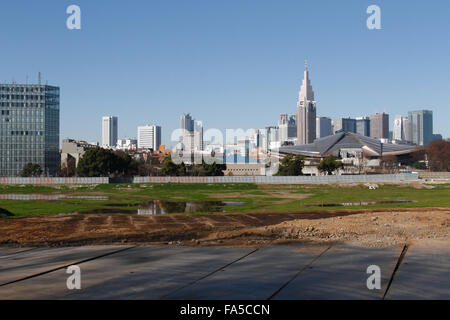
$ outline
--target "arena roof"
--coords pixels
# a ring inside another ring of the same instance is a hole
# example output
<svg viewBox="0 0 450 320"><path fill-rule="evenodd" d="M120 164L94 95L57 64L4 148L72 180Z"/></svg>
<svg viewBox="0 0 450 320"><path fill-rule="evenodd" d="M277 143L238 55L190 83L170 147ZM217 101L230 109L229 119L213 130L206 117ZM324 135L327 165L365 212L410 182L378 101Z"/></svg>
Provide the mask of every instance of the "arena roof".
<svg viewBox="0 0 450 320"><path fill-rule="evenodd" d="M312 144L282 147L279 149L279 153L284 154L299 154L312 157L322 157L331 154L338 156L341 149L362 149L364 153L370 156L374 156L399 155L411 153L416 150L416 146L399 144L382 143L380 140L360 135L355 133L343 132L316 140Z"/></svg>

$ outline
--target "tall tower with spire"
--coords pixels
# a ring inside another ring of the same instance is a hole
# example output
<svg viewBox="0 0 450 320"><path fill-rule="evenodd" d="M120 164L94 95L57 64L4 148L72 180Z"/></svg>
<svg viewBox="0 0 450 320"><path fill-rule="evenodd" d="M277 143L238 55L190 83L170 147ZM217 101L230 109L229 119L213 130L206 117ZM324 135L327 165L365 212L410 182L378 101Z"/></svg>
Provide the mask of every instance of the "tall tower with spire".
<svg viewBox="0 0 450 320"><path fill-rule="evenodd" d="M304 79L300 90L298 102L297 107L297 144L302 145L306 144L313 143L316 138L316 102L314 96L314 92L310 83L307 60L306 59L305 64Z"/></svg>

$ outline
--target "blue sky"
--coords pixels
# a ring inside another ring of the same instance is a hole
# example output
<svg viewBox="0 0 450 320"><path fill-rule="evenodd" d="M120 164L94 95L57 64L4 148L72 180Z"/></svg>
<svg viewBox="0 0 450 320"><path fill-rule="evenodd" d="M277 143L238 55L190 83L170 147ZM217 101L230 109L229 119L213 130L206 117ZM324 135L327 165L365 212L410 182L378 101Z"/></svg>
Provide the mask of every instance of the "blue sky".
<svg viewBox="0 0 450 320"><path fill-rule="evenodd" d="M61 86L61 137L101 141L101 117L106 114L119 116L119 137L136 137L137 126L155 123L163 127L163 142L168 143L171 131L179 127L181 113L190 112L197 120L203 120L205 128L259 128L276 124L279 113L294 113L306 56L309 62L312 84L316 94L318 114L329 117L360 116L384 111L391 114L391 123L395 114L407 114L408 110L428 108L434 111L435 132L450 138L450 41L450 2L446 0L421 1L307 0L227 0L158 1L140 0L120 1L98 0L54 0L32 1L16 0L2 3L0 14L0 81L36 81L38 72L51 84ZM72 4L80 5L82 12L82 30L72 32L66 28L66 8ZM382 30L366 29L367 7L373 4L381 6Z"/></svg>

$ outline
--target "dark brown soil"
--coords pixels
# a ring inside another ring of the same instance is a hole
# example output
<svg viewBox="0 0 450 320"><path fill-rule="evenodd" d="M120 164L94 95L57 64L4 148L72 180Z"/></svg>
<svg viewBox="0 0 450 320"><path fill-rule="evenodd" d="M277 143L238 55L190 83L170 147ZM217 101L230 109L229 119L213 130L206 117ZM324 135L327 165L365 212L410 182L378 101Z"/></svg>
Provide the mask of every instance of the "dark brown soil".
<svg viewBox="0 0 450 320"><path fill-rule="evenodd" d="M194 215L162 215L146 216L115 214L95 214L85 215L81 214L60 216L34 217L13 219L0 219L0 246L62 246L104 244L160 244L185 245L257 246L280 241L311 241L315 242L334 241L372 241L373 236L379 234L383 243L392 238L397 241L430 235L436 238L447 237L450 220L450 209L439 209L355 210L321 211L297 213L270 213ZM389 228L383 225L389 223ZM391 234L385 231L392 230Z"/></svg>

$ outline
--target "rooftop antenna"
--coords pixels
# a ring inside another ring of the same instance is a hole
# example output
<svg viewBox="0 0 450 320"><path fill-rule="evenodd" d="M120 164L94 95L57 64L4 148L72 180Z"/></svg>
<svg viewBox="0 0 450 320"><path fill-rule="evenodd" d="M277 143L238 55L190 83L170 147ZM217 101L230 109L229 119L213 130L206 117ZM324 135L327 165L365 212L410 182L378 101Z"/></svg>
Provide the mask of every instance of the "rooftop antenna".
<svg viewBox="0 0 450 320"><path fill-rule="evenodd" d="M28 85L28 74L26 77L26 85Z"/></svg>
<svg viewBox="0 0 450 320"><path fill-rule="evenodd" d="M38 75L38 84L41 85L41 72L39 72Z"/></svg>

